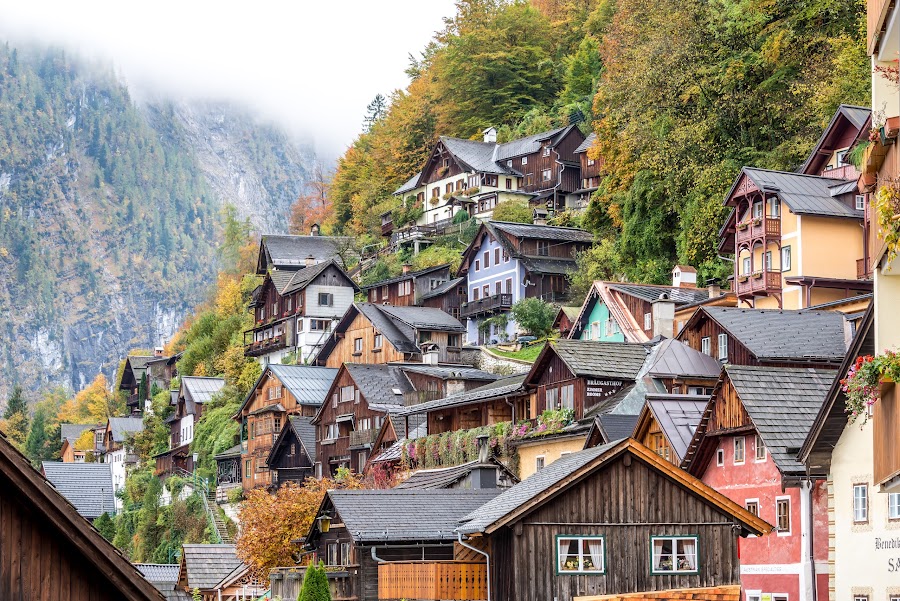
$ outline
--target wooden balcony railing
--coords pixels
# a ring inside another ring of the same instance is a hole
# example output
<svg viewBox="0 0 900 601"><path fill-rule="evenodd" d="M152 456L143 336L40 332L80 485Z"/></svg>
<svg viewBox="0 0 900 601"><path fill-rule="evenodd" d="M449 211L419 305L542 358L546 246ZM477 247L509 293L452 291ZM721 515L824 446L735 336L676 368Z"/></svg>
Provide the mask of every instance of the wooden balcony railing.
<svg viewBox="0 0 900 601"><path fill-rule="evenodd" d="M485 314L500 310L506 310L510 309L513 303L512 294L496 294L491 296L467 302L461 305L460 312L460 317L469 317L481 314Z"/></svg>
<svg viewBox="0 0 900 601"><path fill-rule="evenodd" d="M373 444L378 434L379 430L375 429L370 429L368 430L350 431L349 442L349 448L355 448L362 447Z"/></svg>
<svg viewBox="0 0 900 601"><path fill-rule="evenodd" d="M738 224L736 237L739 244L753 240L765 238L781 238L780 218L764 217L766 218L759 218Z"/></svg>
<svg viewBox="0 0 900 601"><path fill-rule="evenodd" d="M740 275L735 278L735 289L738 296L751 295L763 295L780 292L782 288L781 272L776 271L767 271L749 275Z"/></svg>
<svg viewBox="0 0 900 601"><path fill-rule="evenodd" d="M245 345L245 356L252 357L263 355L271 352L285 348L287 345L287 338L284 332L281 335L261 341L255 341L249 344Z"/></svg>
<svg viewBox="0 0 900 601"><path fill-rule="evenodd" d="M900 406L898 406L897 389L895 383L882 383L880 399L873 406L873 466L875 485L882 484L900 475Z"/></svg>
<svg viewBox="0 0 900 601"><path fill-rule="evenodd" d="M478 601L487 599L487 563L443 561L431 562L387 562L378 565L378 600L389 600L412 599L431 601Z"/></svg>
<svg viewBox="0 0 900 601"><path fill-rule="evenodd" d="M850 164L846 164L830 169L825 170L822 174L823 177L847 180L854 180L858 179L860 174L854 165Z"/></svg>

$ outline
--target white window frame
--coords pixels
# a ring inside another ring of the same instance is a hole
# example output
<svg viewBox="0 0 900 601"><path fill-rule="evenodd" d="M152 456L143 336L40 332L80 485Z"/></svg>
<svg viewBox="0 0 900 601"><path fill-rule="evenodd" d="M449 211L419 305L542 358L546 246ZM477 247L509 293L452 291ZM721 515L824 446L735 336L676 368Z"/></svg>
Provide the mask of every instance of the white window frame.
<svg viewBox="0 0 900 601"><path fill-rule="evenodd" d="M781 248L781 272L783 273L791 270L791 246L789 245Z"/></svg>
<svg viewBox="0 0 900 601"><path fill-rule="evenodd" d="M556 535L556 551L555 555L556 567L556 575L606 574L606 554L605 537L602 535L566 535ZM563 570L561 564L561 557L568 556L568 553L563 554L561 548L563 541L566 541L567 547L572 540L577 541L578 549L578 568L571 570ZM601 543L600 556L600 568L584 569L584 563L585 559L590 559L584 553L584 541L598 541Z"/></svg>
<svg viewBox="0 0 900 601"><path fill-rule="evenodd" d="M853 524L864 524L869 522L869 505L868 484L864 483L855 483L852 488L852 492Z"/></svg>
<svg viewBox="0 0 900 601"><path fill-rule="evenodd" d="M746 437L742 436L735 436L733 439L733 463L736 465L743 465L746 460ZM739 446L738 441L740 441L741 458L738 460L738 448Z"/></svg>
<svg viewBox="0 0 900 601"><path fill-rule="evenodd" d="M718 346L717 351L718 358L720 361L728 359L728 335L724 333L720 333L717 338L717 342Z"/></svg>
<svg viewBox="0 0 900 601"><path fill-rule="evenodd" d="M724 466L724 449L720 448L718 450L717 448L716 459L716 464L719 468Z"/></svg>
<svg viewBox="0 0 900 601"><path fill-rule="evenodd" d="M701 353L711 356L711 341L710 337L702 337L701 340Z"/></svg>
<svg viewBox="0 0 900 601"><path fill-rule="evenodd" d="M528 161L528 157L527 156L523 156L521 159L521 165L527 165Z"/></svg>
<svg viewBox="0 0 900 601"><path fill-rule="evenodd" d="M900 520L900 493L888 493L888 516L889 520Z"/></svg>
<svg viewBox="0 0 900 601"><path fill-rule="evenodd" d="M750 275L752 267L751 257L744 257L742 260L742 275Z"/></svg>
<svg viewBox="0 0 900 601"><path fill-rule="evenodd" d="M855 197L855 206L856 210L865 211L865 195L857 194Z"/></svg>
<svg viewBox="0 0 900 601"><path fill-rule="evenodd" d="M695 535L681 536L660 536L650 535L651 575L690 574L699 574L699 536ZM693 569L675 569L674 565L678 558L677 547L678 541L693 540L694 544L693 562L694 566ZM657 568L656 564L655 545L656 541L672 541L673 569L667 570Z"/></svg>
<svg viewBox="0 0 900 601"><path fill-rule="evenodd" d="M649 312L644 314L644 330L650 330L652 327L652 313L649 313Z"/></svg>
<svg viewBox="0 0 900 601"><path fill-rule="evenodd" d="M792 508L791 496L776 496L775 501L775 512L774 525L776 526L777 536L790 536L792 533L792 527L793 527L791 514ZM788 530L780 530L778 524L778 504L782 501L787 501L787 506Z"/></svg>
<svg viewBox="0 0 900 601"><path fill-rule="evenodd" d="M754 461L757 463L765 462L767 459L767 450L760 436L757 433L754 440ZM760 455L760 448L762 451L762 455Z"/></svg>
<svg viewBox="0 0 900 601"><path fill-rule="evenodd" d="M537 472L543 469L546 465L545 455L539 455L535 457L535 471Z"/></svg>

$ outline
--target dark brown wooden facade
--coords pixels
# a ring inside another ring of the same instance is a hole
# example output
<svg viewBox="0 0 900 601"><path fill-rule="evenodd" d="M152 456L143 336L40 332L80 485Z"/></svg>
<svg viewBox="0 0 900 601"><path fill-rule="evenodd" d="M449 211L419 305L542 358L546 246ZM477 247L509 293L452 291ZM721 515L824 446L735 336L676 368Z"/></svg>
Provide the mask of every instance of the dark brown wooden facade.
<svg viewBox="0 0 900 601"><path fill-rule="evenodd" d="M384 303L396 306L407 306L425 304L420 302L421 297L446 282L450 279L449 264L425 270L405 273L401 276L367 286L362 289L371 303ZM409 266L404 266L405 270Z"/></svg>
<svg viewBox="0 0 900 601"><path fill-rule="evenodd" d="M460 279L457 283L441 292L431 294L420 302L422 306L440 309L459 320L461 307L467 300L466 287L464 279Z"/></svg>
<svg viewBox="0 0 900 601"><path fill-rule="evenodd" d="M267 459L267 467L273 474L273 485L279 487L288 482L303 483L308 477L314 477L315 466L312 458L316 449L308 450L288 420L275 442Z"/></svg>

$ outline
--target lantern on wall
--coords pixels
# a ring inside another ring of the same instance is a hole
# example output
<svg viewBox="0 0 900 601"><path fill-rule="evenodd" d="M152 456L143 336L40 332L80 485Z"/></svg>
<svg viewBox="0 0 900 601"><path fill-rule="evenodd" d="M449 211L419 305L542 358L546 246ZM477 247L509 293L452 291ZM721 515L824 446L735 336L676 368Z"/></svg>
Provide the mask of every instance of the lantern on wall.
<svg viewBox="0 0 900 601"><path fill-rule="evenodd" d="M326 512L316 518L320 532L325 533L329 532L331 523L331 516Z"/></svg>

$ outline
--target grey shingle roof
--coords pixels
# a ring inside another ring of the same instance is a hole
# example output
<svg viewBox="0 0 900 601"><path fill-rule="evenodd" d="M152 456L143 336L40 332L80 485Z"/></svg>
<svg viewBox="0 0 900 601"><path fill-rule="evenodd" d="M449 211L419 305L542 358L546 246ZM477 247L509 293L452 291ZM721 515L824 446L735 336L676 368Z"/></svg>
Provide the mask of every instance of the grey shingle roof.
<svg viewBox="0 0 900 601"><path fill-rule="evenodd" d="M192 589L197 588L201 590L212 589L242 563L236 554L235 546L228 544L184 544L182 560L186 569L188 586Z"/></svg>
<svg viewBox="0 0 900 601"><path fill-rule="evenodd" d="M448 396L444 398L413 405L397 411L395 415L402 416L423 413L437 409L476 403L514 393L524 390L525 373L515 376L500 378L488 384L478 387L466 392Z"/></svg>
<svg viewBox="0 0 900 601"><path fill-rule="evenodd" d="M465 332L465 326L457 319L440 309L430 307L408 306L378 305L379 310L390 317L419 330L433 330L455 332Z"/></svg>
<svg viewBox="0 0 900 601"><path fill-rule="evenodd" d="M667 294L672 302L678 307L710 299L708 289L665 286L621 283L608 283L607 287L646 301L651 302L658 300L661 294Z"/></svg>
<svg viewBox="0 0 900 601"><path fill-rule="evenodd" d="M660 427L679 459L683 459L703 414L709 402L709 397L682 395L648 395L648 406Z"/></svg>
<svg viewBox="0 0 900 601"><path fill-rule="evenodd" d="M169 583L173 585L177 582L180 564L147 564L135 563L134 566L142 573L146 580L154 584L163 583Z"/></svg>
<svg viewBox="0 0 900 601"><path fill-rule="evenodd" d="M858 211L833 197L831 187L842 184L848 180L830 178L787 172L772 171L761 169L745 167L742 171L761 189L776 191L779 198L796 214L807 214L827 216L864 218L863 211Z"/></svg>
<svg viewBox="0 0 900 601"><path fill-rule="evenodd" d="M516 223L496 221L489 221L490 227L513 236L520 238L566 241L575 242L593 242L593 236L590 232L577 228L562 227Z"/></svg>
<svg viewBox="0 0 900 601"><path fill-rule="evenodd" d="M75 507L79 514L88 519L94 519L106 512L111 514L115 512L111 466L104 463L68 463L45 461L41 465L48 481Z"/></svg>
<svg viewBox="0 0 900 601"><path fill-rule="evenodd" d="M553 258L518 257L528 272L538 274L561 275L566 275L577 269L577 263L574 257L570 259Z"/></svg>
<svg viewBox="0 0 900 601"><path fill-rule="evenodd" d="M365 399L370 406L374 405L386 409L404 405L403 393L412 391L413 387L409 380L398 367L387 365L348 364L345 367Z"/></svg>
<svg viewBox="0 0 900 601"><path fill-rule="evenodd" d="M232 457L240 457L242 450L242 446L240 443L214 456L215 459L222 459Z"/></svg>
<svg viewBox="0 0 900 601"><path fill-rule="evenodd" d="M759 359L814 359L841 362L847 350L848 343L844 316L838 312L801 310L761 310L730 307L704 307L700 309L717 322L744 345Z"/></svg>
<svg viewBox="0 0 900 601"><path fill-rule="evenodd" d="M493 174L517 174L514 170L506 166L495 153L498 149L496 144L479 141L447 137L439 138L446 148L467 171L474 171Z"/></svg>
<svg viewBox="0 0 900 601"><path fill-rule="evenodd" d="M420 350L414 339L414 331L405 324L399 323L381 310L378 305L367 303L355 303L356 309L366 317L380 333L384 335L395 349L404 353L419 353ZM332 332L333 338L337 332Z"/></svg>
<svg viewBox="0 0 900 601"><path fill-rule="evenodd" d="M728 365L725 369L744 407L777 466L784 473L804 472L804 465L797 461L797 453L804 442L838 372L834 370L774 368L764 367Z"/></svg>
<svg viewBox="0 0 900 601"><path fill-rule="evenodd" d="M421 175L421 170L413 175L410 179L405 182L397 189L393 193L393 195L397 195L413 190L418 186L418 182Z"/></svg>
<svg viewBox="0 0 900 601"><path fill-rule="evenodd" d="M632 435L639 416L637 415L619 414L607 413L598 415L596 419L599 419L608 440L616 440L624 438L630 438Z"/></svg>
<svg viewBox="0 0 900 601"><path fill-rule="evenodd" d="M348 531L356 542L395 541L427 541L452 540L456 538L455 528L462 517L499 495L499 489L479 490L445 489L431 490L401 489L385 490L365 490L329 491L328 495Z"/></svg>
<svg viewBox="0 0 900 601"><path fill-rule="evenodd" d="M127 433L134 433L143 431L144 427L142 418L116 417L110 417L109 422L110 428L114 442L124 442Z"/></svg>
<svg viewBox="0 0 900 601"><path fill-rule="evenodd" d="M420 490L433 489L447 489L464 478L482 464L477 460L454 466L432 469L423 469L416 471L405 480L393 488L397 489L416 489ZM512 473L507 470L499 461L492 460L489 466L501 470L506 473L506 477L513 482L517 481Z"/></svg>
<svg viewBox="0 0 900 601"><path fill-rule="evenodd" d="M291 416L290 421L291 425L307 452L312 462L316 462L316 437L315 426L311 424L313 417L299 416Z"/></svg>
<svg viewBox="0 0 900 601"><path fill-rule="evenodd" d="M366 285L361 287L362 290L367 290L380 287L386 285L407 280L441 270L445 270L449 269L449 263L440 265L416 271L411 271L405 274L390 278Z"/></svg>
<svg viewBox="0 0 900 601"><path fill-rule="evenodd" d="M291 365L269 364L267 367L292 394L298 403L318 406L322 404L329 389L338 373L338 369L333 368L299 365Z"/></svg>
<svg viewBox="0 0 900 601"><path fill-rule="evenodd" d="M585 466L615 446L620 441L615 441L604 445L565 455L518 484L507 490L491 501L473 511L462 518L463 525L458 530L465 534L482 532L495 522L563 480L575 471Z"/></svg>
<svg viewBox="0 0 900 601"><path fill-rule="evenodd" d="M458 286L463 284L466 278L458 277L450 280L436 287L430 291L420 296L420 302L443 294L452 290Z"/></svg>
<svg viewBox="0 0 900 601"><path fill-rule="evenodd" d="M570 128L575 126L565 126L513 140L498 145L497 159L501 160L537 152L541 146L540 142L547 139L560 137Z"/></svg>
<svg viewBox="0 0 900 601"><path fill-rule="evenodd" d="M864 126L871 114L871 108L865 107L841 104L802 166L798 171L802 173L808 172L810 165L816 158L822 156L820 152L823 144L831 132L837 120L840 116L844 117L858 130Z"/></svg>
<svg viewBox="0 0 900 601"><path fill-rule="evenodd" d="M552 344L557 354L577 376L622 378L635 381L651 350L642 344L618 342L603 342L561 339Z"/></svg>
<svg viewBox="0 0 900 601"><path fill-rule="evenodd" d="M406 372L416 373L442 379L458 379L471 380L494 381L501 376L475 368L466 366L431 365L407 363L408 364L395 364Z"/></svg>
<svg viewBox="0 0 900 601"><path fill-rule="evenodd" d="M574 153L579 154L588 151L594 143L596 139L596 132L591 132L583 142L575 149Z"/></svg>
<svg viewBox="0 0 900 601"><path fill-rule="evenodd" d="M680 341L672 339L667 339L660 343L655 359L649 368L648 374L654 377L686 377L717 378L721 371L721 365L717 360L706 354L695 350Z"/></svg>
<svg viewBox="0 0 900 601"><path fill-rule="evenodd" d="M307 257L311 255L318 263L335 257L341 245L346 244L350 239L346 237L283 235L263 235L261 241L262 249L270 266L290 269L305 266Z"/></svg>
<svg viewBox="0 0 900 601"><path fill-rule="evenodd" d="M85 430L92 429L96 424L73 424L65 423L60 425L60 440L62 441L69 440L72 444L78 439Z"/></svg>
<svg viewBox="0 0 900 601"><path fill-rule="evenodd" d="M195 403L204 403L210 401L214 395L220 391L225 385L224 379L218 378L190 376L183 376L181 380L182 394L187 398Z"/></svg>

